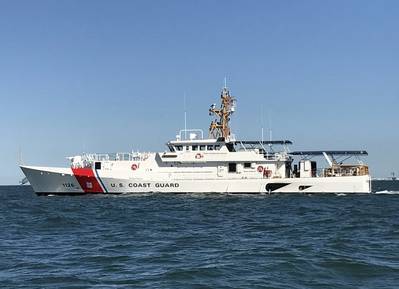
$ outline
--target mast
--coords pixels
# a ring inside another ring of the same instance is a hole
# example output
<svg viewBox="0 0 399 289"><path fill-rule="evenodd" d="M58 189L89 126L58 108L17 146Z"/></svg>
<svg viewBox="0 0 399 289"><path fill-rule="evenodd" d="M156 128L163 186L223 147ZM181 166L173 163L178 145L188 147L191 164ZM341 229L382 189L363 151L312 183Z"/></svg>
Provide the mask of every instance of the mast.
<svg viewBox="0 0 399 289"><path fill-rule="evenodd" d="M186 94L184 91L184 137L186 141L187 139L187 117L186 102Z"/></svg>
<svg viewBox="0 0 399 289"><path fill-rule="evenodd" d="M220 98L221 98L221 104L220 108L216 108L216 104L212 104L209 110L209 115L215 115L217 118L211 122L209 129L209 136L215 138L223 137L225 139L229 139L231 135L231 130L229 124L230 116L235 110L236 99L231 96L229 91L226 85L226 79L225 81L225 85L222 90Z"/></svg>

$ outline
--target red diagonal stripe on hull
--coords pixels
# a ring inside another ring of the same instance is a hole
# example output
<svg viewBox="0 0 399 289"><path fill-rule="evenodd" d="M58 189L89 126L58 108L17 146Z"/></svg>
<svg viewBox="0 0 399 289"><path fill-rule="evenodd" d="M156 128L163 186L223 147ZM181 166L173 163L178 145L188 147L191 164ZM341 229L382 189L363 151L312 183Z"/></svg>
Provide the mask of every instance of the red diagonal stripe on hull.
<svg viewBox="0 0 399 289"><path fill-rule="evenodd" d="M104 192L100 184L96 178L92 169L90 168L72 168L73 173L76 179L85 193L104 193Z"/></svg>

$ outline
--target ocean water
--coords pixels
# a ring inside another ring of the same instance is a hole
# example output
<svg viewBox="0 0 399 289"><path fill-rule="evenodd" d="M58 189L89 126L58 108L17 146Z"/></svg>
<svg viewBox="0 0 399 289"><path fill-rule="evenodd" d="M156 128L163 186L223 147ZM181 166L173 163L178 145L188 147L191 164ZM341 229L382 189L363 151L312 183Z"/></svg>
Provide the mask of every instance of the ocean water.
<svg viewBox="0 0 399 289"><path fill-rule="evenodd" d="M63 197L37 197L30 187L0 187L0 288L7 288L364 288L399 288L399 194L399 182L374 182L374 189L378 194L353 196L289 195L253 196L192 195L93 196Z"/></svg>

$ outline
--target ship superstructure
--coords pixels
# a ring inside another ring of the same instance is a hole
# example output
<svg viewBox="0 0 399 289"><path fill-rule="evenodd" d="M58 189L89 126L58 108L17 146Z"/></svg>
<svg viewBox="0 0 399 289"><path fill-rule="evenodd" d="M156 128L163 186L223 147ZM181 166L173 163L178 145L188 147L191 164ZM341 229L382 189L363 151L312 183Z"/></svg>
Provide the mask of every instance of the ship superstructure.
<svg viewBox="0 0 399 289"><path fill-rule="evenodd" d="M167 152L96 154L86 154L70 157L70 167L61 168L53 167L20 166L36 193L41 194L125 193L228 193L246 194L255 193L259 194L280 193L371 193L371 183L368 168L359 158L368 154L364 151L290 151L291 141L287 140L265 141L237 140L231 131L229 123L236 106L236 100L225 86L221 93L221 104L218 108L214 103L209 110L209 115L217 117L211 122L207 138L201 129L185 129L180 131L174 140L167 142ZM319 156L324 157L327 167L320 168L314 159ZM359 161L355 164L347 164L343 162L352 157Z"/></svg>

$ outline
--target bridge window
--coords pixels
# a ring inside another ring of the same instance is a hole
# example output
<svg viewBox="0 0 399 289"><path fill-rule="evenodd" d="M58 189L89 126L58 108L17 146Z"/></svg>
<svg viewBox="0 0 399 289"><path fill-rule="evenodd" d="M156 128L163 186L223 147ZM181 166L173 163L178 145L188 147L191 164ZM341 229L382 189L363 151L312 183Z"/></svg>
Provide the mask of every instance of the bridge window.
<svg viewBox="0 0 399 289"><path fill-rule="evenodd" d="M193 145L192 148L193 151L197 151L198 149L198 145Z"/></svg>
<svg viewBox="0 0 399 289"><path fill-rule="evenodd" d="M190 146L186 146L186 151L189 151L190 150Z"/></svg>
<svg viewBox="0 0 399 289"><path fill-rule="evenodd" d="M230 153L231 152L235 152L235 149L233 143L226 143L226 146Z"/></svg>
<svg viewBox="0 0 399 289"><path fill-rule="evenodd" d="M204 145L200 145L200 150L203 151L205 150L206 146Z"/></svg>
<svg viewBox="0 0 399 289"><path fill-rule="evenodd" d="M210 151L214 149L214 146L212 145L208 145L207 148L208 151Z"/></svg>
<svg viewBox="0 0 399 289"><path fill-rule="evenodd" d="M221 146L220 145L216 145L214 146L215 150L220 150Z"/></svg>
<svg viewBox="0 0 399 289"><path fill-rule="evenodd" d="M183 149L184 148L180 145L177 145L176 148L177 151L182 151Z"/></svg>

